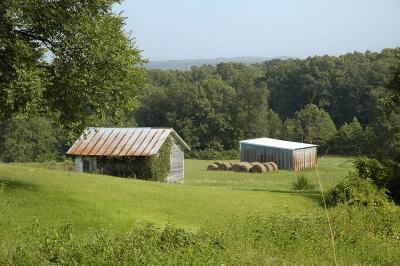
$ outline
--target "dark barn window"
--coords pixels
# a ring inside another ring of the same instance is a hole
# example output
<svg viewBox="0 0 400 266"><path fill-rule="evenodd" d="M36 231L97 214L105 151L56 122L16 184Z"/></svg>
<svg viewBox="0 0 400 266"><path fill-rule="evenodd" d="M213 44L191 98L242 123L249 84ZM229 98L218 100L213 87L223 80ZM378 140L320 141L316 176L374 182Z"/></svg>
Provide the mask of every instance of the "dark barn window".
<svg viewBox="0 0 400 266"><path fill-rule="evenodd" d="M83 160L83 170L84 172L88 172L89 170L89 161L87 160Z"/></svg>

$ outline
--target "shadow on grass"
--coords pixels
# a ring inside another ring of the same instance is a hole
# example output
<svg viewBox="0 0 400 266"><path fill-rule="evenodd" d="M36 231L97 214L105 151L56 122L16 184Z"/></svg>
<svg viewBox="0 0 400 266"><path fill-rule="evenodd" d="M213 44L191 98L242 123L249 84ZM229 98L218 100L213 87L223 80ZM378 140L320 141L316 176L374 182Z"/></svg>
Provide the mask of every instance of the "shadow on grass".
<svg viewBox="0 0 400 266"><path fill-rule="evenodd" d="M322 203L322 197L320 191L315 190L309 191L304 191L284 190L275 190L258 188L250 189L246 189L240 188L242 189L234 189L237 190L253 191L262 192L270 192L275 193L290 194L294 194L299 195L304 197L315 201L320 204Z"/></svg>
<svg viewBox="0 0 400 266"><path fill-rule="evenodd" d="M4 184L4 191L6 192L10 190L34 190L38 187L37 186L31 183L24 182L18 181L11 181L4 179L0 179L0 183L3 182Z"/></svg>

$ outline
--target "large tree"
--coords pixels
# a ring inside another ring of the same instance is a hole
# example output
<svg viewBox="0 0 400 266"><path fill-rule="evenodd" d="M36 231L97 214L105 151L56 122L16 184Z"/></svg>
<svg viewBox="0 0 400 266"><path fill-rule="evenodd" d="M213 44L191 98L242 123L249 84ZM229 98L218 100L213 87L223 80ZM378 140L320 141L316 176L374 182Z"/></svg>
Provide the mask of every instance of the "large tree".
<svg viewBox="0 0 400 266"><path fill-rule="evenodd" d="M294 119L288 119L285 123L284 127L286 139L287 137L289 140L300 141L320 145L320 150L327 152L330 143L333 139L336 133L336 128L332 120L327 112L323 110L312 104L308 104L303 108L295 113Z"/></svg>
<svg viewBox="0 0 400 266"><path fill-rule="evenodd" d="M216 71L224 81L236 91L237 99L236 105L237 109L236 116L233 117L237 128L240 129L240 138L253 138L265 135L265 129L267 125L266 117L267 117L268 104L268 100L267 100L269 93L266 82L264 80L262 71L258 67L245 65L241 63L222 63L217 65Z"/></svg>
<svg viewBox="0 0 400 266"><path fill-rule="evenodd" d="M124 21L123 16L113 13L112 6L121 1L113 0L68 0L58 1L36 0L2 0L0 4L0 120L5 120L16 116L27 115L34 116L39 114L54 117L66 131L76 133L97 118L117 119L121 113L133 107L135 97L142 80L142 74L139 67L143 61L132 37L123 31Z"/></svg>
<svg viewBox="0 0 400 266"><path fill-rule="evenodd" d="M272 109L267 109L265 135L266 137L275 138L281 138L282 136L282 122L278 114L273 111Z"/></svg>
<svg viewBox="0 0 400 266"><path fill-rule="evenodd" d="M368 149L367 154L374 160L367 160L360 163L361 167L367 169L363 172L372 173L370 177L378 186L385 187L393 198L400 204L400 50L398 50L397 63L390 73L388 82L386 86L389 91L389 96L385 99L383 107L384 112L372 125L368 126L366 132L368 141ZM381 169L383 165L384 171L376 171L377 168Z"/></svg>
<svg viewBox="0 0 400 266"><path fill-rule="evenodd" d="M339 129L336 136L334 146L335 152L337 153L349 155L360 155L364 149L365 141L365 134L363 128L359 122L357 118L353 118L353 121L349 123L344 123Z"/></svg>

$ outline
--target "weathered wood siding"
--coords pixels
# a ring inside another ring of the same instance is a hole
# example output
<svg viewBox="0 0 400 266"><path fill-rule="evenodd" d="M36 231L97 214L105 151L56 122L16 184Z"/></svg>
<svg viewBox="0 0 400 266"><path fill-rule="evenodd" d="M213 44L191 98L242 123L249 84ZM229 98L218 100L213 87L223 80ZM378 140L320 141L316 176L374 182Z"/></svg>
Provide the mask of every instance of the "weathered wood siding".
<svg viewBox="0 0 400 266"><path fill-rule="evenodd" d="M76 172L83 172L83 162L82 157L78 157L80 156L74 158L74 167Z"/></svg>
<svg viewBox="0 0 400 266"><path fill-rule="evenodd" d="M279 169L295 170L295 171L304 169L315 168L317 161L317 148L315 147L293 150L262 146L249 144L245 143L240 143L240 161L245 162L274 162L278 165Z"/></svg>
<svg viewBox="0 0 400 266"><path fill-rule="evenodd" d="M184 153L180 147L178 146L173 138L171 138L171 144L170 165L170 174L167 178L167 182L178 182L183 183L184 179Z"/></svg>
<svg viewBox="0 0 400 266"><path fill-rule="evenodd" d="M74 158L74 168L76 172L88 172L90 173L97 172L97 159L96 157L88 156L80 157L82 156L78 156Z"/></svg>
<svg viewBox="0 0 400 266"><path fill-rule="evenodd" d="M293 161L294 169L292 169L296 171L305 169L316 168L315 167L317 163L317 148L315 147L309 147L311 148L298 149L293 151Z"/></svg>
<svg viewBox="0 0 400 266"><path fill-rule="evenodd" d="M97 172L97 158L95 157L88 157L87 160L88 158L89 167L88 171L92 173L95 172Z"/></svg>

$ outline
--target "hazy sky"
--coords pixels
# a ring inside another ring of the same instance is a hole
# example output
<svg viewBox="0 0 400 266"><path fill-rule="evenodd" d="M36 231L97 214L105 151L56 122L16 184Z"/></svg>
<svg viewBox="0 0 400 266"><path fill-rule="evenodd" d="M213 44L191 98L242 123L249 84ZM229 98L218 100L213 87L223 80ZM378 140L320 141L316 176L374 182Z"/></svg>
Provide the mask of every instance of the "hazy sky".
<svg viewBox="0 0 400 266"><path fill-rule="evenodd" d="M379 51L383 48L400 46L400 0L277 0L273 1L263 0L125 0L122 5L115 8L118 12L123 10L123 16L127 17L127 30L132 31L139 47L143 52L143 56L151 60L184 59L246 56L259 56L270 57L285 56L302 57L327 54L336 55L354 51Z"/></svg>

